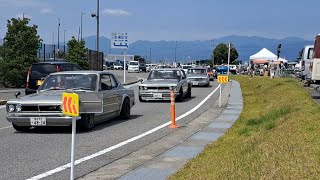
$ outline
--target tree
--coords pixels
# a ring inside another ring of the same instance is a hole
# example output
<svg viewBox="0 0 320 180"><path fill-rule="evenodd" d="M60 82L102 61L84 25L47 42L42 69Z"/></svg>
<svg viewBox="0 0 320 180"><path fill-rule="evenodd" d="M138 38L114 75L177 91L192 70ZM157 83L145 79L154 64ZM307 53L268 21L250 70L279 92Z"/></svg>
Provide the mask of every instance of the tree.
<svg viewBox="0 0 320 180"><path fill-rule="evenodd" d="M68 48L68 52L66 58L67 61L78 64L80 66L85 69L89 69L89 65L87 61L86 59L85 61L86 53L85 42L84 40L78 41L76 40L74 36L73 36L71 40L67 43Z"/></svg>
<svg viewBox="0 0 320 180"><path fill-rule="evenodd" d="M0 74L1 82L4 86L8 87L9 86L22 87L25 83L28 70L31 64L37 62L37 51L41 42L41 40L37 32L37 25L28 26L30 19L26 18L20 19L13 18L7 21L7 31L5 36L3 45L1 48L1 54L2 58L0 61Z"/></svg>
<svg viewBox="0 0 320 180"><path fill-rule="evenodd" d="M212 60L214 55L214 57L215 64L226 64L228 61L228 44L220 43L212 52L211 58ZM230 57L230 64L232 64L236 63L235 61L238 57L238 53L233 44L231 44Z"/></svg>

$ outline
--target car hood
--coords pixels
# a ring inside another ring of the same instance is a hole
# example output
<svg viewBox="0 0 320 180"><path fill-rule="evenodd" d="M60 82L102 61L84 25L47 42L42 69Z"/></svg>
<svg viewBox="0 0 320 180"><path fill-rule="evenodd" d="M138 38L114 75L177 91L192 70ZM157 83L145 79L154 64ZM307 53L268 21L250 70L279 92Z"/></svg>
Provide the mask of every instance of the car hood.
<svg viewBox="0 0 320 180"><path fill-rule="evenodd" d="M164 80L148 80L144 81L139 85L144 86L176 86L178 84L178 80L170 79L166 79Z"/></svg>
<svg viewBox="0 0 320 180"><path fill-rule="evenodd" d="M47 92L43 92L29 95L25 96L15 99L8 101L8 103L13 103L30 104L57 104L62 103L62 95L63 91L49 91Z"/></svg>
<svg viewBox="0 0 320 180"><path fill-rule="evenodd" d="M207 75L197 74L191 74L186 77L188 78L207 78Z"/></svg>

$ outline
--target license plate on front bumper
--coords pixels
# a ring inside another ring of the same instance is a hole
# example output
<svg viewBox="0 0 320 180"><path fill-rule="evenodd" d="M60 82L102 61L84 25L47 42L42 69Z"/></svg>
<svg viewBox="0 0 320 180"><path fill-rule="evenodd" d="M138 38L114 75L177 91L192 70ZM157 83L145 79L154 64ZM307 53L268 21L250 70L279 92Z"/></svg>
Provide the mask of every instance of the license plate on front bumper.
<svg viewBox="0 0 320 180"><path fill-rule="evenodd" d="M162 98L162 94L160 93L154 93L153 96L153 98Z"/></svg>
<svg viewBox="0 0 320 180"><path fill-rule="evenodd" d="M198 82L193 82L193 85L198 85Z"/></svg>
<svg viewBox="0 0 320 180"><path fill-rule="evenodd" d="M32 117L31 116L30 121L31 126L46 126L46 118L44 117Z"/></svg>

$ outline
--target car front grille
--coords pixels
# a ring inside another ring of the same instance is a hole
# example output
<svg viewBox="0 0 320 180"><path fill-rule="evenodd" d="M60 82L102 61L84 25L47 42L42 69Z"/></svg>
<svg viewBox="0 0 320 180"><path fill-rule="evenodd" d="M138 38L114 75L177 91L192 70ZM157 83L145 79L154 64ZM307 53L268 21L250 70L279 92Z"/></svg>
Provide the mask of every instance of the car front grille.
<svg viewBox="0 0 320 180"><path fill-rule="evenodd" d="M148 90L170 90L170 88L168 87L147 87Z"/></svg>
<svg viewBox="0 0 320 180"><path fill-rule="evenodd" d="M61 110L60 105L22 105L21 110L21 112L61 112Z"/></svg>

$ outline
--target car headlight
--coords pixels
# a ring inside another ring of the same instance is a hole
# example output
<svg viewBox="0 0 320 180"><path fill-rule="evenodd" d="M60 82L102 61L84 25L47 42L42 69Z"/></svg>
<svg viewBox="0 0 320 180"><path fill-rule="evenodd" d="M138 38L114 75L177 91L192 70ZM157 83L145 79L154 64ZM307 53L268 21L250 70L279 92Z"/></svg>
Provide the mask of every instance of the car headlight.
<svg viewBox="0 0 320 180"><path fill-rule="evenodd" d="M10 113L15 111L15 105L11 104L10 103L7 107L7 111Z"/></svg>
<svg viewBox="0 0 320 180"><path fill-rule="evenodd" d="M147 90L147 87L145 86L139 86L139 89L142 90Z"/></svg>
<svg viewBox="0 0 320 180"><path fill-rule="evenodd" d="M22 104L17 104L15 108L16 112L21 112L21 108L22 110L21 105Z"/></svg>

